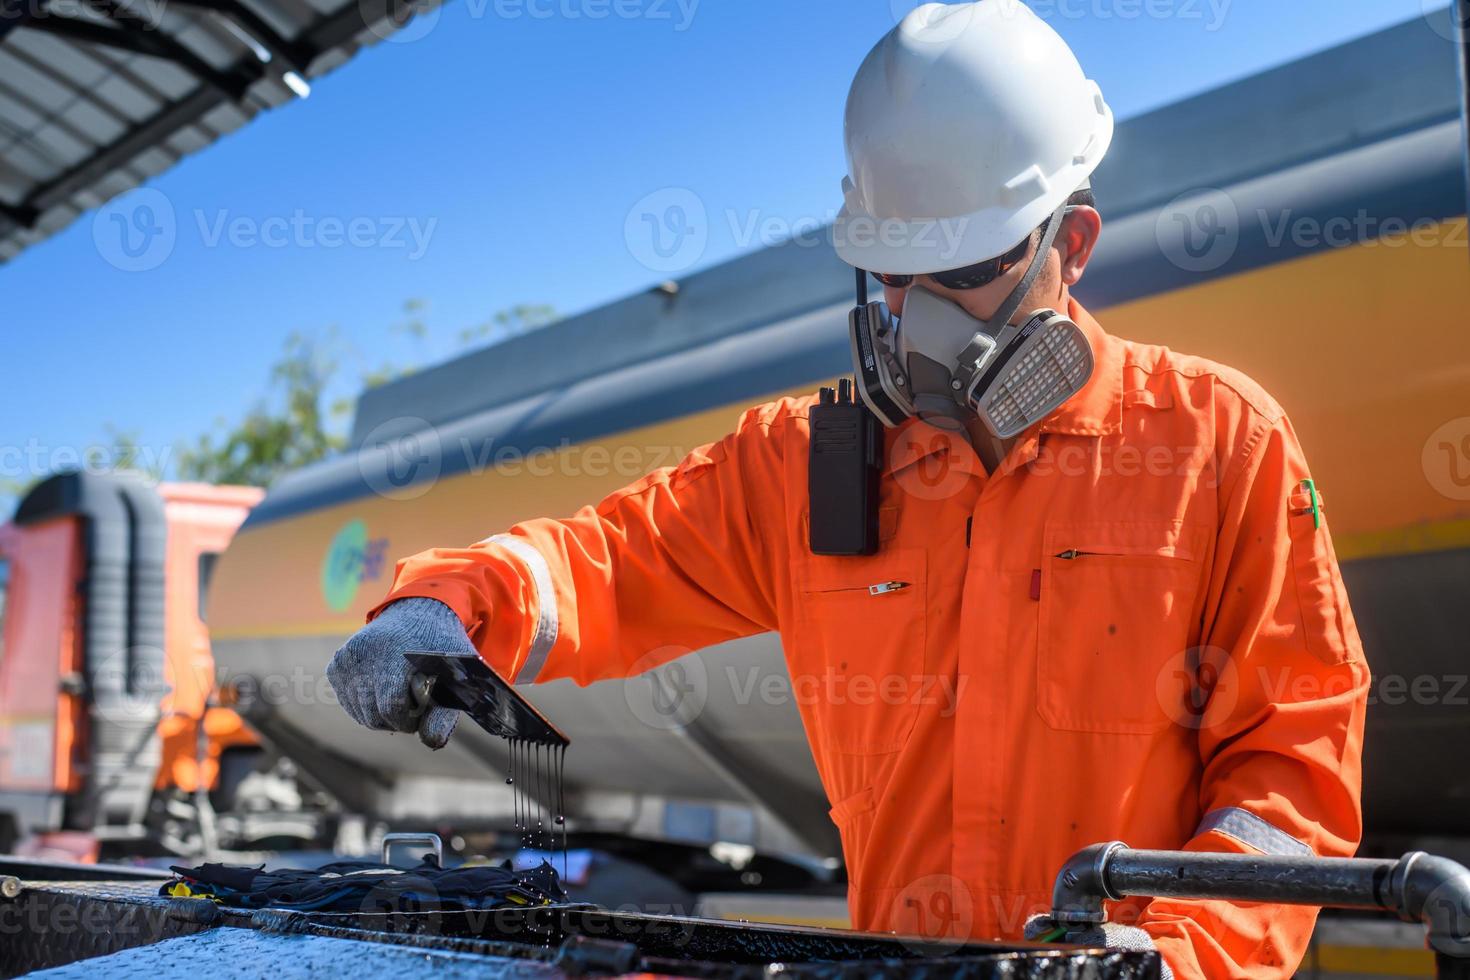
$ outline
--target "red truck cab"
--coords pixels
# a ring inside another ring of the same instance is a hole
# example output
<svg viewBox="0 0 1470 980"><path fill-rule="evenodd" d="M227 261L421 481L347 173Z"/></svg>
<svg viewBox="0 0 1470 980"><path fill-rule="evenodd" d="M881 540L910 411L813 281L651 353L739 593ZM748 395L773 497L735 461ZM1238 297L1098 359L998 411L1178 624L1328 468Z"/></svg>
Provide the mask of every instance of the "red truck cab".
<svg viewBox="0 0 1470 980"><path fill-rule="evenodd" d="M22 497L12 521L0 526L0 850L61 833L80 857L94 857L100 840L149 837L148 816L156 793L189 793L216 784L222 750L257 743L236 714L215 704L216 677L202 603L214 561L263 492L255 488L183 484L151 485L133 474L73 472L47 478Z"/></svg>

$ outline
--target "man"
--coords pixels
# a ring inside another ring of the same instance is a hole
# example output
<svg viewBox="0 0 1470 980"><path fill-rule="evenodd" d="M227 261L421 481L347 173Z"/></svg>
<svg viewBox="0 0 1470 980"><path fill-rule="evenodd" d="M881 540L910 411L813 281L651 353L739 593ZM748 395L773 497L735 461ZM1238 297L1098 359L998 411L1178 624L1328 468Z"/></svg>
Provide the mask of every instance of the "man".
<svg viewBox="0 0 1470 980"><path fill-rule="evenodd" d="M800 709L846 855L854 927L934 935L1014 938L1047 906L1054 872L1080 846L1116 838L1136 847L1279 854L1351 855L1360 839L1360 757L1368 674L1315 487L1283 410L1246 376L1208 361L1110 337L1072 297L1101 232L1087 183L1112 138L1112 114L1063 41L1023 6L1004 0L919 8L877 46L860 69L846 107L850 176L834 237L843 259L878 276L896 326L874 305L855 318L881 353L857 358L863 397L885 423L876 554L814 554L807 488L812 398L788 398L747 411L733 434L563 520L531 520L468 547L436 549L400 562L393 590L328 670L345 708L368 727L418 732L433 747L449 738L453 713L416 714L402 651L475 652L517 684L571 676L581 684L647 669L688 649L777 629L795 682L824 693ZM1175 977L1289 977L1305 951L1316 910L1213 902L1125 900L1099 934L1068 939L1157 948ZM1024 371L1043 342L1058 359L1051 375Z"/></svg>

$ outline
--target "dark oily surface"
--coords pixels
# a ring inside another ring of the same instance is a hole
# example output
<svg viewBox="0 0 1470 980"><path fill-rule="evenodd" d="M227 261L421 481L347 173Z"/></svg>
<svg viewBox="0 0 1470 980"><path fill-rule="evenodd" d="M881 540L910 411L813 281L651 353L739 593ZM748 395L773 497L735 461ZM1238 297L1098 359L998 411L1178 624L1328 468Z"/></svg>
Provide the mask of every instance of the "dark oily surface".
<svg viewBox="0 0 1470 980"><path fill-rule="evenodd" d="M296 975L300 965L331 961L330 973L459 975L466 970L486 976L612 975L619 956L647 972L694 977L738 978L764 976L836 978L882 975L928 978L1071 978L1149 980L1158 976L1157 954L988 944L942 945L886 935L616 912L583 905L468 912L326 914L270 909L248 912L226 909L203 899L169 899L156 896L152 882L30 882L15 900L0 901L0 972L7 977L49 968L67 968L61 975L84 975L217 976Z"/></svg>
<svg viewBox="0 0 1470 980"><path fill-rule="evenodd" d="M768 977L810 978L814 980L844 980L877 976L899 976L912 980L1158 980L1160 973L1157 955L1111 951L1052 950L1047 952L1000 954L984 958L904 960L831 964L771 964L762 975Z"/></svg>
<svg viewBox="0 0 1470 980"><path fill-rule="evenodd" d="M170 877L166 872L161 872L158 876L133 880L94 880L81 878L74 880L34 880L21 877L26 892L37 892L76 897L85 897L127 902L141 901L147 904L168 904L157 895L160 885Z"/></svg>
<svg viewBox="0 0 1470 980"><path fill-rule="evenodd" d="M410 652L405 655L415 672L431 679L430 699L440 706L463 711L484 730L498 737L563 748L569 744L569 739L478 657Z"/></svg>
<svg viewBox="0 0 1470 980"><path fill-rule="evenodd" d="M9 855L0 855L0 875L8 875L34 881L123 880L157 880L168 878L168 872L156 868L111 864L73 864Z"/></svg>
<svg viewBox="0 0 1470 980"><path fill-rule="evenodd" d="M763 964L775 961L893 959L930 956L965 956L1015 952L1018 947L975 943L939 944L891 936L814 928L611 911L588 905L567 905L535 908L440 912L374 913L350 915L310 914L302 917L312 924L410 935L509 940L554 945L576 936L634 944L644 956Z"/></svg>
<svg viewBox="0 0 1470 980"><path fill-rule="evenodd" d="M50 882L35 886L27 885L15 899L0 901L0 975L14 976L196 933L210 927L192 918L170 916L168 902L154 897L158 882Z"/></svg>
<svg viewBox="0 0 1470 980"><path fill-rule="evenodd" d="M254 978L268 975L275 978L351 976L358 980L424 975L453 980L460 978L560 978L566 974L548 963L473 955L458 952L364 943L338 938L272 934L243 929L221 928L197 935L173 939L32 974L44 978L150 978Z"/></svg>
<svg viewBox="0 0 1470 980"><path fill-rule="evenodd" d="M1067 950L1059 947L1019 946L986 943L944 944L877 934L682 917L613 912L587 905L473 912L302 916L304 928L361 931L443 941L529 942L553 949L574 936L633 945L643 957L645 967L705 976L760 976L779 965L779 972L792 975L851 976L914 971L917 976L1151 977L1158 974L1155 954ZM1091 973L1072 973L1074 963L1086 962Z"/></svg>

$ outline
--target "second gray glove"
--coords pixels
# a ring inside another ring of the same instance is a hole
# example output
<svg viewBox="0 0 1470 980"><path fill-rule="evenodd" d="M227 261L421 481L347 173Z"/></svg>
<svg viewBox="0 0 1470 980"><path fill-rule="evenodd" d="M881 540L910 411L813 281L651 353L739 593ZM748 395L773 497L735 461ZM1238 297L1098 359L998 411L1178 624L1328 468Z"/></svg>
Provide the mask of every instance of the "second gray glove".
<svg viewBox="0 0 1470 980"><path fill-rule="evenodd" d="M327 667L327 677L343 709L358 723L375 730L418 733L420 740L432 749L442 748L450 738L458 718L458 711L420 703L412 687L413 672L403 654L413 651L443 652L450 654L477 654L459 618L448 605L433 599L412 597L392 602L339 649Z"/></svg>
<svg viewBox="0 0 1470 980"><path fill-rule="evenodd" d="M1060 926L1047 915L1034 915L1024 923L1024 937L1030 941L1050 941L1083 946L1136 951L1156 951L1156 947L1150 935L1140 928L1112 923L1101 923L1093 925ZM1174 980L1174 975L1168 963L1160 956L1161 980Z"/></svg>

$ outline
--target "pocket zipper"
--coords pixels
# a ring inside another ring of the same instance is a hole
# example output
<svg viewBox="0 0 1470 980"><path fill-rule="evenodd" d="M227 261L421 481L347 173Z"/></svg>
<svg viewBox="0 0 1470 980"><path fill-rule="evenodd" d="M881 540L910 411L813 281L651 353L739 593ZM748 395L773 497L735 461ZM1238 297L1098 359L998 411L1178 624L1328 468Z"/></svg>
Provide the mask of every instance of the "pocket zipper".
<svg viewBox="0 0 1470 980"><path fill-rule="evenodd" d="M899 581L887 581L865 586L850 586L816 590L810 593L816 595L829 595L858 592L865 592L870 595L876 596L900 591L910 587L911 583Z"/></svg>
<svg viewBox="0 0 1470 980"><path fill-rule="evenodd" d="M1090 551L1073 548L1059 552L1052 557L1063 560L1075 560L1086 557L1119 558L1177 558L1181 556L1170 554L1163 554L1156 551Z"/></svg>

